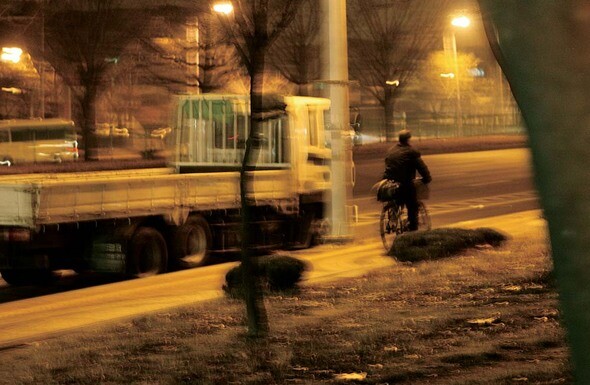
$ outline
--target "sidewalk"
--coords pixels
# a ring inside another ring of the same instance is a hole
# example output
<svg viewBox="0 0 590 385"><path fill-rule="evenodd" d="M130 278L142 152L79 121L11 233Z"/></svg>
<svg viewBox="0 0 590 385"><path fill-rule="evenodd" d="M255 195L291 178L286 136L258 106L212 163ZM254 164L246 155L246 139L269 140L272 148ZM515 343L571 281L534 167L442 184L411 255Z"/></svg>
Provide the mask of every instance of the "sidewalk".
<svg viewBox="0 0 590 385"><path fill-rule="evenodd" d="M61 334L67 331L137 317L143 314L168 311L203 301L220 298L224 295L221 289L225 273L238 262L233 262L176 272L142 279L126 281L0 304L0 347L33 341ZM304 285L312 285L319 282L327 282L348 277L362 276L373 270L396 265L395 259L386 255L379 238L375 237L356 244L336 245L323 245L315 248L289 253L310 263L311 270L306 273ZM465 228L492 227L513 237L525 237L533 232L545 232L545 222L540 216L540 210L534 210L512 214L453 224L452 226Z"/></svg>
<svg viewBox="0 0 590 385"><path fill-rule="evenodd" d="M397 263L394 258L387 256L379 238L373 237L352 245L348 244L344 246L328 244L311 249L294 252L292 255L309 263L312 268L306 275L305 284L309 285L318 282L325 282L348 277L356 277L366 274L368 271L386 267L393 266ZM445 227L471 228L488 227L502 232L512 238L525 238L546 233L546 222L541 216L541 210L532 210L516 213L456 223ZM342 247L346 247L345 254Z"/></svg>
<svg viewBox="0 0 590 385"><path fill-rule="evenodd" d="M527 235L532 233L547 232L547 224L542 215L542 210L531 210L522 212L475 220L456 223L447 227L475 228L482 227L489 227L500 231L514 238L519 237L527 237Z"/></svg>

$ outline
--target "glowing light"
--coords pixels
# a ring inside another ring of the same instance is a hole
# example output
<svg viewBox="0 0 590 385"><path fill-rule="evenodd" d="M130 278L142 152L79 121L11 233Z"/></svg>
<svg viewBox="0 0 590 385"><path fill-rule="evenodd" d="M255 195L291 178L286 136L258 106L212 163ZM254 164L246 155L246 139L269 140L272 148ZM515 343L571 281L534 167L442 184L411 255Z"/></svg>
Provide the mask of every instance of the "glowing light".
<svg viewBox="0 0 590 385"><path fill-rule="evenodd" d="M399 86L400 82L399 80L387 80L386 83L387 85L394 86Z"/></svg>
<svg viewBox="0 0 590 385"><path fill-rule="evenodd" d="M213 10L216 12L221 13L227 15L233 12L233 5L229 2L225 2L221 3L217 3L213 5Z"/></svg>
<svg viewBox="0 0 590 385"><path fill-rule="evenodd" d="M18 88L12 87L3 87L0 89L4 92L10 93L13 94L22 94L23 92L23 90Z"/></svg>
<svg viewBox="0 0 590 385"><path fill-rule="evenodd" d="M23 52L22 49L15 47L3 47L0 56L0 60L8 62L17 63L20 61L20 58Z"/></svg>
<svg viewBox="0 0 590 385"><path fill-rule="evenodd" d="M465 28L469 27L469 26L471 22L469 18L465 16L458 16L460 17L456 17L451 20L451 24L456 27Z"/></svg>
<svg viewBox="0 0 590 385"><path fill-rule="evenodd" d="M455 74L453 73L441 73L440 76L444 78L451 78L451 79L455 77Z"/></svg>

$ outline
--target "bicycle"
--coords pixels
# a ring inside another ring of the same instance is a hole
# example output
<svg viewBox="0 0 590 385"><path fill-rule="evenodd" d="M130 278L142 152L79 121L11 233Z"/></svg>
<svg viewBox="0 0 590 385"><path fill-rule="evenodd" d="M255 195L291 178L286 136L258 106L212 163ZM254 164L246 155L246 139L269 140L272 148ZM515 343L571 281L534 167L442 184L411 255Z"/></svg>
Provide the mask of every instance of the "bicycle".
<svg viewBox="0 0 590 385"><path fill-rule="evenodd" d="M394 241L397 236L408 231L407 209L404 204L399 204L395 198L384 202L380 217L380 235L386 252L390 252ZM418 203L418 230L431 230L431 220L426 206L423 201L419 200Z"/></svg>

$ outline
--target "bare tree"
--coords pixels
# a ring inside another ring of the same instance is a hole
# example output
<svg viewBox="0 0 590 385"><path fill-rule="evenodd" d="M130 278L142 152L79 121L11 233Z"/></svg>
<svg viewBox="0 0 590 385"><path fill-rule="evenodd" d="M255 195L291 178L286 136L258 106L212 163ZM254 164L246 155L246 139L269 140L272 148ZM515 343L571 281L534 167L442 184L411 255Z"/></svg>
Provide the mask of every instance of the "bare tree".
<svg viewBox="0 0 590 385"><path fill-rule="evenodd" d="M12 33L17 35L31 55L49 63L60 77L71 89L75 107L75 119L81 127L84 140L85 159L95 159L93 151L96 142L95 127L97 110L96 106L101 93L111 85L121 69L117 64L122 60L123 54L130 44L139 40L150 28L145 28L152 19L147 8L133 8L131 3L120 0L58 0L24 1L12 0L11 3L19 5L18 9L25 9L26 13L11 21Z"/></svg>
<svg viewBox="0 0 590 385"><path fill-rule="evenodd" d="M210 14L203 12L199 17L198 25L197 27L199 32L198 51L199 58L198 67L198 84L200 89L203 93L207 93L225 89L229 79L242 76L243 68L240 68L233 46L224 35L224 31L217 22L217 18Z"/></svg>
<svg viewBox="0 0 590 385"><path fill-rule="evenodd" d="M79 119L84 137L85 160L96 158L92 151L95 145L96 102L105 84L110 80L109 74L113 69L113 65L131 41L137 37L138 31L142 31L145 19L135 14L131 18L129 13L123 12L119 0L47 0L41 3L42 8L37 16L42 19L34 39L37 43L40 34L44 44L35 48L51 64L73 91L73 95L79 106L80 115Z"/></svg>
<svg viewBox="0 0 590 385"><path fill-rule="evenodd" d="M590 198L586 182L590 177L590 158L588 150L588 112L590 108L590 73L587 69L590 65L588 38L590 31L590 19L588 15L588 2L584 0L571 0L559 2L548 0L525 2L517 0L480 0L487 35L493 50L508 80L529 130L535 176L545 216L548 221L552 253L562 309L572 355L576 384L590 384L590 260L589 256L590 244Z"/></svg>
<svg viewBox="0 0 590 385"><path fill-rule="evenodd" d="M422 61L441 39L445 19L441 16L447 5L447 0L350 0L348 11L349 51L351 78L356 80L376 98L384 110L385 132L387 140L392 140L394 136L394 124L393 115L395 102L398 95L404 89Z"/></svg>
<svg viewBox="0 0 590 385"><path fill-rule="evenodd" d="M252 219L251 207L248 201L248 172L254 169L255 148L259 140L261 123L269 117L269 111L281 110L281 106L274 103L265 103L264 94L264 74L267 54L278 37L288 26L296 14L300 1L296 0L234 0L233 20L225 16L219 16L226 32L250 78L250 105L251 111L249 136L246 142L245 152L240 172L240 189L242 216L241 246L242 250L242 266L244 278L249 335L253 337L265 336L268 329L268 324L260 290L258 283L258 273L255 261L251 257L251 232L250 223Z"/></svg>
<svg viewBox="0 0 590 385"><path fill-rule="evenodd" d="M406 95L412 93L415 99L419 100L421 105L415 107L430 114L429 118L437 120L444 118L453 117L456 109L456 100L457 86L454 78L451 74L455 71L453 61L444 51L431 52L416 73L416 77L420 79L420 82L415 82L406 89ZM481 79L477 79L472 76L461 76L459 80L461 93L464 99L471 100L480 100L482 92L489 96L490 86L482 87ZM472 54L466 54L460 53L457 57L459 72L467 74L470 69L477 68L480 60ZM438 124L445 123L439 120Z"/></svg>
<svg viewBox="0 0 590 385"><path fill-rule="evenodd" d="M319 50L320 49L318 39L320 28L320 10L316 1L302 0L299 11L293 21L283 33L278 37L277 43L272 46L270 57L270 62L273 68L279 72L285 78L298 86L298 95L304 95L309 94L308 86L313 80L318 79L320 71Z"/></svg>

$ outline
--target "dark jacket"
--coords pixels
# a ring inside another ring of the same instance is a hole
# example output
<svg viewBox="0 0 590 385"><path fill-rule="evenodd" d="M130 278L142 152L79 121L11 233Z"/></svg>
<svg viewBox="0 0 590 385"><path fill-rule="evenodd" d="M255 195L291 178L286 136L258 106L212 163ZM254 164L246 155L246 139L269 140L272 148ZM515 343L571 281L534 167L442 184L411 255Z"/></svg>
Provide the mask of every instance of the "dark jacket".
<svg viewBox="0 0 590 385"><path fill-rule="evenodd" d="M429 183L432 179L428 168L422 159L420 152L414 149L411 145L399 143L389 149L385 159L385 166L386 166L383 178L386 179L391 179L404 184L410 184L416 177L417 172L420 174L424 183Z"/></svg>

